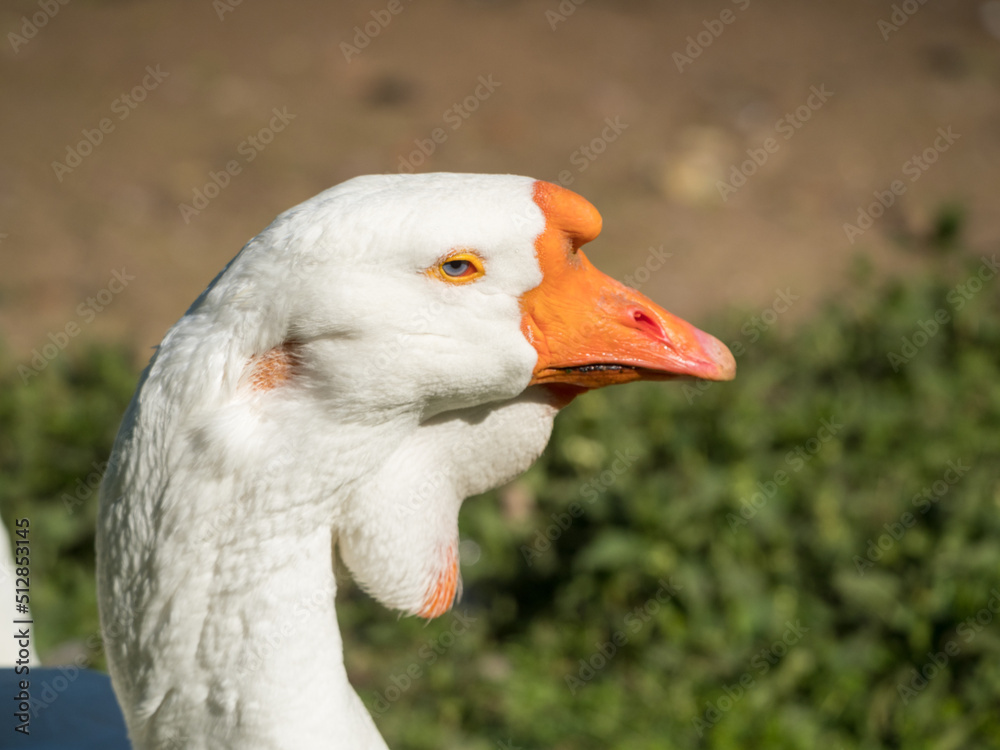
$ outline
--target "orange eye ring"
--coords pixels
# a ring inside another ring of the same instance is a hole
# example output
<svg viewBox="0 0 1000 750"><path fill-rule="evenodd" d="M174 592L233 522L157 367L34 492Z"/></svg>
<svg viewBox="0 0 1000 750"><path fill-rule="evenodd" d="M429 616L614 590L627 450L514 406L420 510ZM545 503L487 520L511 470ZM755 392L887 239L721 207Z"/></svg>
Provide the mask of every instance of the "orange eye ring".
<svg viewBox="0 0 1000 750"><path fill-rule="evenodd" d="M473 282L485 275L483 259L475 252L465 250L451 253L440 260L426 272L435 279L454 284L461 284Z"/></svg>

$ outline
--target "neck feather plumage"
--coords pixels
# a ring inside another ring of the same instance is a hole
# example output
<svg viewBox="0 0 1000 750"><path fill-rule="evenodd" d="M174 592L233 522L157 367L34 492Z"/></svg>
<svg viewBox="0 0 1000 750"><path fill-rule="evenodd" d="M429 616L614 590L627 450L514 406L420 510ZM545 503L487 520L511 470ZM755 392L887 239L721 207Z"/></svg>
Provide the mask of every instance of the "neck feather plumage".
<svg viewBox="0 0 1000 750"><path fill-rule="evenodd" d="M457 516L462 499L515 477L537 457L547 441L556 410L545 391L531 388L515 400L442 413L422 422L419 413L390 410L363 423L343 418L343 411L318 402L315 393L292 377L262 392L221 353L217 373L189 372L175 355L187 341L168 338L150 366L125 419L103 487L98 534L99 595L109 664L136 748L384 748L384 743L347 680L335 611L334 544L361 585L384 604L413 614L438 615L450 606L457 570ZM203 337L192 344L210 351L214 344ZM308 361L309 343L294 355ZM237 361L253 361L239 351Z"/></svg>

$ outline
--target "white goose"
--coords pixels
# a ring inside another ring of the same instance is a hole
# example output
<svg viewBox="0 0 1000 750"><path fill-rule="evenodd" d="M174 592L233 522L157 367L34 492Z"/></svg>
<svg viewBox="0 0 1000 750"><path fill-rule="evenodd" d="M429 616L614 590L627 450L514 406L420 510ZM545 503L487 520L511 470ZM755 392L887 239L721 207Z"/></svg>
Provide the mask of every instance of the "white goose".
<svg viewBox="0 0 1000 750"><path fill-rule="evenodd" d="M147 369L124 420L101 492L98 543L99 602L113 682L135 749L386 748L382 739L347 679L334 603L334 546L360 585L387 606L427 618L447 612L459 589L457 518L462 499L497 486L524 471L545 448L556 411L585 389L645 378L732 379L735 360L721 343L596 270L578 248L599 234L601 217L588 201L558 186L518 176L426 174L365 176L343 183L284 213L242 250L167 334Z"/></svg>

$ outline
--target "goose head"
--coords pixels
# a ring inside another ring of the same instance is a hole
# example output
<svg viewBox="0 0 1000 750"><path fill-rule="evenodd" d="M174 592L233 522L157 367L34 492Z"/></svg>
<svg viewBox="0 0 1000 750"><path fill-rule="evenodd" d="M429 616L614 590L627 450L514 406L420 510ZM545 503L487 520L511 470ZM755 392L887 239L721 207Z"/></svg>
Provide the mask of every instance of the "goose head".
<svg viewBox="0 0 1000 750"><path fill-rule="evenodd" d="M530 385L569 386L574 392L637 379L701 378L726 380L734 375L734 360L718 341L669 313L638 292L595 270L580 247L598 236L602 222L598 211L581 196L552 184L511 176L427 174L371 176L353 179L286 213L248 246L237 263L272 273L272 304L284 304L283 343L308 342L313 345L315 382L328 388L329 403L365 410L418 409L424 419L440 412L516 397Z"/></svg>
<svg viewBox="0 0 1000 750"><path fill-rule="evenodd" d="M172 724L182 724L211 747L272 746L261 741L269 723L260 706L279 712L303 697L280 676L293 665L329 689L316 693L293 746L381 747L346 682L333 606L333 546L362 587L387 606L427 618L442 615L460 593L457 518L463 499L502 484L526 469L545 447L556 412L586 390L642 379L731 379L736 365L725 345L594 268L581 248L601 232L601 215L583 197L555 185L519 176L427 174L357 177L284 213L244 247L166 336L146 371L123 423L102 491L98 536L100 603L104 622L126 623L108 649L109 664L136 746L156 747ZM291 597L328 592L307 638L291 638L253 677L240 677L240 656L282 624ZM318 742L319 736L343 738L343 745Z"/></svg>

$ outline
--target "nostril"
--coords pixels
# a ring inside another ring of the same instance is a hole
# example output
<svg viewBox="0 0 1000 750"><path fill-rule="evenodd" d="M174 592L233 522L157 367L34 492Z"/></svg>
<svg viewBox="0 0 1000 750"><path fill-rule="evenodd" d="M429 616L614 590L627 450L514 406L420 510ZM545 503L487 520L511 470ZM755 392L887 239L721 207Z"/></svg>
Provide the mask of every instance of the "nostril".
<svg viewBox="0 0 1000 750"><path fill-rule="evenodd" d="M640 309L632 309L632 318L639 329L644 330L655 337L662 340L666 338L661 327L655 319L644 311Z"/></svg>

